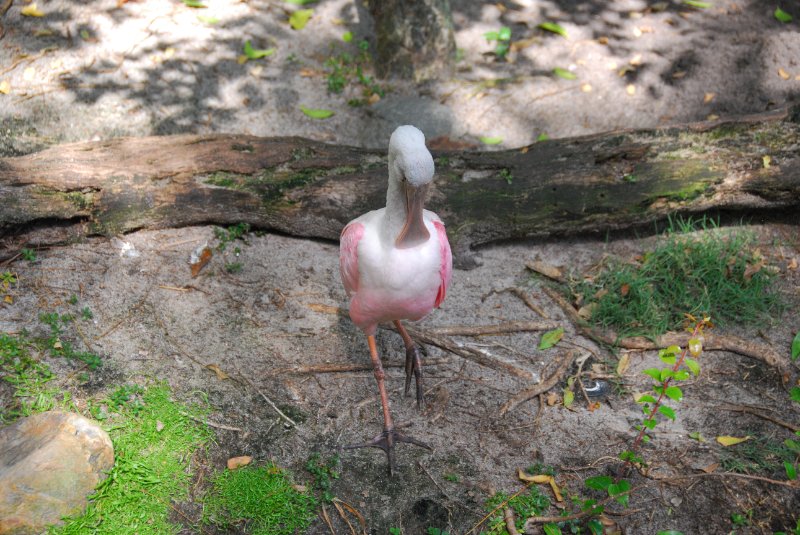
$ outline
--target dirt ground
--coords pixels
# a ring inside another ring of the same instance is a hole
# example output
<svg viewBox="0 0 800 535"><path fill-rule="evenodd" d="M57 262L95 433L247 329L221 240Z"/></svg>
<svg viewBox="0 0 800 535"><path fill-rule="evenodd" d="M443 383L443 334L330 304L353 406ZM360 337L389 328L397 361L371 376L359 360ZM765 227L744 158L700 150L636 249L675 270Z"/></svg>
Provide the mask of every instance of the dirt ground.
<svg viewBox="0 0 800 535"><path fill-rule="evenodd" d="M310 25L295 32L286 23L288 3L209 0L203 14L221 19L213 26L198 23L197 13L178 2L54 1L38 3L44 18L22 17L17 4L3 18L7 34L0 42L0 81L9 80L10 94L0 96L0 148L4 156L30 152L49 144L126 135L220 132L301 136L341 144L385 148L391 129L404 122L418 125L429 137L477 145L481 136L501 136L504 149L534 142L541 133L557 138L625 128L649 127L759 112L797 102L800 85L800 14L794 5L781 6L796 18L789 26L775 20L769 3L720 1L707 9L691 9L678 2L523 1L502 3L453 2L456 39L463 56L454 78L420 85L392 81L380 102L356 108L346 105L358 88L336 95L327 92L324 61L348 46L340 39L345 30L369 38L371 25L363 6L341 0L316 2ZM10 266L20 277L14 305L0 307L0 331L45 334L39 313L89 307L94 315L72 342L102 355L105 364L85 382L75 380L77 363L49 362L78 402L114 384L164 378L185 401L207 393L216 424L217 440L199 475L237 454L272 460L301 474L309 453L336 454L341 446L369 439L380 431L382 416L364 338L345 316L346 299L338 275L337 244L268 233L248 234L237 257L231 245L193 279L187 262L192 251L204 243L216 244L212 227L139 232L38 251L36 263L17 260ZM459 343L527 370L532 379L524 380L484 367L432 346L426 346L428 408L418 413L412 397L402 398L404 350L398 334L380 329L377 342L388 368L391 403L397 421L413 425L408 432L434 446L433 453L403 444L397 448L398 474L389 480L383 453L375 449L341 451L341 476L332 491L363 514L372 533L385 535L392 526L414 535L435 527L466 534L484 515L483 503L493 488L511 493L521 488L515 471L538 462L557 468L559 482L573 494L593 495L582 486L586 476L611 473L615 456L629 444L641 412L630 393L649 388L642 370L659 364L655 352L631 352L629 370L592 411L580 393L571 409L528 401L501 418L498 410L512 395L549 375L566 350L575 350L589 385L591 372L612 375L618 358L579 334L524 265L535 258L579 276L609 254L629 260L652 244L653 237L613 236L489 245L477 251L481 266L469 271L456 270L445 305L419 325L424 328L543 320L506 288L523 288L566 335L556 349L537 351L538 332L453 338ZM782 442L791 432L756 415L725 411L725 403L747 405L798 426L800 410L790 402L777 373L752 358L712 350L702 355L703 375L687 384L676 422L659 425L643 454L652 464L651 475L692 477L659 482L634 474L630 508L608 516L627 534L645 534L673 528L687 534L731 532L731 515L751 513L752 522L736 533L765 533L793 528L800 506L798 490L763 481L705 473L723 454L713 436L751 434ZM790 306L771 325L728 332L770 345L786 360L791 339L800 328L800 273L787 267L800 253L797 225L748 220L758 234L763 255L780 270L779 289ZM505 24L512 28L513 62L496 61L482 34ZM270 58L239 64L236 60L247 38L258 48L277 47ZM337 112L325 122L308 118L298 110L300 105ZM302 368L330 363L362 370L309 373ZM568 39L536 28L543 21L557 21L567 30ZM575 81L552 76L555 66L575 72ZM241 271L229 274L224 264L241 262ZM320 520L310 533L329 533ZM700 432L709 442L689 439L690 432ZM298 425L280 417L267 398ZM347 533L346 525L334 517L337 531ZM786 479L779 470L764 477ZM179 504L192 518L192 504Z"/></svg>

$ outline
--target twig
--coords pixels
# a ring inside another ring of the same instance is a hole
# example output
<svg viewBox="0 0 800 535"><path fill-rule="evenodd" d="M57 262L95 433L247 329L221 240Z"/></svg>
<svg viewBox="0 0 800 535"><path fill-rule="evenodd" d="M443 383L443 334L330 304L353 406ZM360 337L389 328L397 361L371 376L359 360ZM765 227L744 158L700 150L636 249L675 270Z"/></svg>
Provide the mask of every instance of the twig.
<svg viewBox="0 0 800 535"><path fill-rule="evenodd" d="M506 529L509 535L520 535L516 528L515 521L514 513L511 507L506 507L503 512L504 521L506 526Z"/></svg>
<svg viewBox="0 0 800 535"><path fill-rule="evenodd" d="M192 420L210 427L217 428L225 430L239 432L243 432L243 430L239 428L216 423L198 418L191 415L181 411L177 411L182 415Z"/></svg>
<svg viewBox="0 0 800 535"><path fill-rule="evenodd" d="M272 400L268 397L259 389L256 386L250 379L244 376L241 376L243 380L251 386L285 421L294 427L298 427L298 424L279 409Z"/></svg>
<svg viewBox="0 0 800 535"><path fill-rule="evenodd" d="M337 373L373 371L373 366L369 364L335 363L300 366L288 368L279 368L271 370L267 375L268 377L286 374L298 374ZM446 364L451 361L447 358L439 359L425 359L424 366L434 366ZM383 363L384 368L404 367L405 363Z"/></svg>
<svg viewBox="0 0 800 535"><path fill-rule="evenodd" d="M509 502L530 488L533 483L534 482L530 482L525 484L521 489L510 496L500 504L492 510L484 515L478 523L476 524L467 532L463 535L470 535L473 533L499 510L506 507Z"/></svg>
<svg viewBox="0 0 800 535"><path fill-rule="evenodd" d="M543 286L542 290L560 307L577 328L589 337L604 344L634 350L655 350L672 345L685 346L691 337L691 333L668 333L657 337L654 341L641 337L636 337L616 339L613 335L588 326L585 321L566 300L563 296L551 288ZM717 335L706 333L703 337L703 351L727 351L761 361L777 370L784 385L789 384L794 372L789 364L776 352L769 346L752 342L731 334Z"/></svg>
<svg viewBox="0 0 800 535"><path fill-rule="evenodd" d="M508 400L501 408L499 412L500 416L502 417L522 403L547 391L560 381L574 360L575 356L575 351L568 350L556 370L546 379L533 387L521 391Z"/></svg>
<svg viewBox="0 0 800 535"><path fill-rule="evenodd" d="M750 414L774 423L787 429L793 432L800 430L800 426L779 419L763 413L750 406L734 404L725 404L716 408L728 411L735 412L740 412Z"/></svg>
<svg viewBox="0 0 800 535"><path fill-rule="evenodd" d="M491 356L480 350L462 345L446 337L437 335L425 329L406 324L406 329L412 338L417 341L438 347L475 363L501 372L508 373L516 377L529 381L533 381L536 377L532 372L510 363ZM390 329L394 330L393 325Z"/></svg>
<svg viewBox="0 0 800 535"><path fill-rule="evenodd" d="M130 308L126 314L104 332L100 335L94 338L95 341L99 340L103 338L112 332L128 319L132 315L136 312L143 306L147 299L152 288L150 285L143 296L135 305Z"/></svg>
<svg viewBox="0 0 800 535"><path fill-rule="evenodd" d="M434 335L447 336L480 336L506 334L520 332L541 331L555 329L558 325L554 323L546 322L518 321L514 321L491 325L485 325L467 326L467 325L434 327L428 330Z"/></svg>
<svg viewBox="0 0 800 535"><path fill-rule="evenodd" d="M331 535L336 535L336 531L334 529L331 521L327 513L327 511L324 504L321 506L321 510L320 515L325 523L328 527L331 533Z"/></svg>
<svg viewBox="0 0 800 535"><path fill-rule="evenodd" d="M752 480L769 483L775 485L797 489L800 489L800 480L795 480L783 481L755 475L735 473L733 472L713 472L709 473L702 473L671 476L656 476L653 473L645 476L656 481L666 481L684 479L691 479L709 477L719 477L723 478L728 477Z"/></svg>
<svg viewBox="0 0 800 535"><path fill-rule="evenodd" d="M532 301L529 295L526 291L516 287L509 287L498 291L494 290L482 297L482 301L486 299L490 295L497 293L503 293L508 292L513 294L523 301L527 307L545 319L549 319L549 315L537 304Z"/></svg>

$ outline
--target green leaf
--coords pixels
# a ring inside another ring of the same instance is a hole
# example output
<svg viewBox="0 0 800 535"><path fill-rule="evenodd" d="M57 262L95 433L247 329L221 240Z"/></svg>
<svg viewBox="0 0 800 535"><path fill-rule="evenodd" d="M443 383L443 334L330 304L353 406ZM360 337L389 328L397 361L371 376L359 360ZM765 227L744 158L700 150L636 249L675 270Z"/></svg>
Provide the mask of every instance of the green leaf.
<svg viewBox="0 0 800 535"><path fill-rule="evenodd" d="M658 532L657 535L685 535L681 532L676 530L664 530Z"/></svg>
<svg viewBox="0 0 800 535"><path fill-rule="evenodd" d="M660 381L664 382L665 381L670 378L674 377L674 372L670 369L665 368L660 371Z"/></svg>
<svg viewBox="0 0 800 535"><path fill-rule="evenodd" d="M202 15L197 15L197 19L201 22L205 24L213 25L219 23L220 19L216 17L212 16Z"/></svg>
<svg viewBox="0 0 800 535"><path fill-rule="evenodd" d="M791 359L796 360L800 355L800 331L798 331L794 338L792 342L791 349Z"/></svg>
<svg viewBox="0 0 800 535"><path fill-rule="evenodd" d="M558 525L554 523L550 523L543 525L543 530L546 535L562 535L562 532Z"/></svg>
<svg viewBox="0 0 800 535"><path fill-rule="evenodd" d="M554 346L562 339L564 332L563 326L558 328L550 331L543 334L538 347L539 350L545 350L550 348Z"/></svg>
<svg viewBox="0 0 800 535"><path fill-rule="evenodd" d="M677 370L679 371L675 371L673 376L675 380L682 381L688 379L690 375L688 371L684 370Z"/></svg>
<svg viewBox="0 0 800 535"><path fill-rule="evenodd" d="M599 519L595 518L591 518L587 523L587 525L592 535L602 535L604 530L603 526Z"/></svg>
<svg viewBox="0 0 800 535"><path fill-rule="evenodd" d="M497 39L503 41L509 41L511 37L511 31L509 27L501 27L501 29L499 30Z"/></svg>
<svg viewBox="0 0 800 535"><path fill-rule="evenodd" d="M609 488L613 483L613 479L609 476L597 476L595 477L587 478L585 481L585 486L591 489L600 490L605 490Z"/></svg>
<svg viewBox="0 0 800 535"><path fill-rule="evenodd" d="M663 350L659 352L659 357L662 361L671 366L675 366L674 365L676 361L676 356L674 353Z"/></svg>
<svg viewBox="0 0 800 535"><path fill-rule="evenodd" d="M800 387L795 387L791 388L790 395L792 401L800 403Z"/></svg>
<svg viewBox="0 0 800 535"><path fill-rule="evenodd" d="M568 70L558 67L553 68L553 72L555 75L567 80L573 80L578 77L572 72Z"/></svg>
<svg viewBox="0 0 800 535"><path fill-rule="evenodd" d="M498 40L499 36L499 32L495 31L484 32L484 37L486 38L487 42Z"/></svg>
<svg viewBox="0 0 800 535"><path fill-rule="evenodd" d="M695 376L699 375L700 371L700 367L699 363L695 360L688 357L684 358L684 362L691 372Z"/></svg>
<svg viewBox="0 0 800 535"><path fill-rule="evenodd" d="M336 114L332 111L323 109L314 109L308 108L301 104L300 108L303 113L308 116L315 119L326 119Z"/></svg>
<svg viewBox="0 0 800 535"><path fill-rule="evenodd" d="M503 139L502 137L496 137L498 136L493 137L485 136L479 138L481 142L487 145L497 145L501 143L502 143Z"/></svg>
<svg viewBox="0 0 800 535"><path fill-rule="evenodd" d="M628 494L620 495L629 491L630 491L631 486L629 482L623 479L616 483L609 486L608 491L609 496L614 496L617 502L626 507L628 506L629 496Z"/></svg>
<svg viewBox="0 0 800 535"><path fill-rule="evenodd" d="M313 14L313 9L300 9L292 12L289 18L289 23L291 27L295 30L302 30L307 24Z"/></svg>
<svg viewBox="0 0 800 535"><path fill-rule="evenodd" d="M797 477L797 471L795 466L791 463L787 461L784 461L784 465L788 480L795 480Z"/></svg>
<svg viewBox="0 0 800 535"><path fill-rule="evenodd" d="M661 370L656 368L651 368L643 371L643 373L649 376L655 380L660 381Z"/></svg>
<svg viewBox="0 0 800 535"><path fill-rule="evenodd" d="M197 0L182 0L182 1L187 7L196 8L205 8L208 7L201 2Z"/></svg>
<svg viewBox="0 0 800 535"><path fill-rule="evenodd" d="M667 406L663 405L658 408L659 412L668 418L672 420L676 420L676 415L673 409Z"/></svg>
<svg viewBox="0 0 800 535"><path fill-rule="evenodd" d="M253 60L262 58L267 57L273 54L276 50L275 48L265 49L254 49L250 41L249 40L245 42L243 51L245 56L249 59Z"/></svg>
<svg viewBox="0 0 800 535"><path fill-rule="evenodd" d="M797 453L800 453L800 442L791 439L787 439L784 441L784 445L791 450Z"/></svg>
<svg viewBox="0 0 800 535"><path fill-rule="evenodd" d="M351 42L353 38L353 36L352 32L348 31L342 35L342 40L345 42Z"/></svg>
<svg viewBox="0 0 800 535"><path fill-rule="evenodd" d="M550 22L543 22L537 26L541 29L561 35L563 37L568 38L567 32L563 27L556 23Z"/></svg>
<svg viewBox="0 0 800 535"><path fill-rule="evenodd" d="M546 141L550 139L550 137L545 133L541 133L537 138L536 140L537 142Z"/></svg>
<svg viewBox="0 0 800 535"><path fill-rule="evenodd" d="M644 420L643 419L643 424L647 429L651 430L655 428L657 424L657 420L653 418L648 418Z"/></svg>
<svg viewBox="0 0 800 535"><path fill-rule="evenodd" d="M684 0L684 4L688 5L689 6L701 9L704 9L712 7L714 5L710 2L707 2L695 0Z"/></svg>
<svg viewBox="0 0 800 535"><path fill-rule="evenodd" d="M777 7L774 13L774 17L779 21L784 23L788 23L792 21L793 17L788 13L784 11L779 7Z"/></svg>
<svg viewBox="0 0 800 535"><path fill-rule="evenodd" d="M683 394L680 388L676 386L668 386L665 391L665 395L671 399L677 401L681 401Z"/></svg>
<svg viewBox="0 0 800 535"><path fill-rule="evenodd" d="M706 442L706 440L702 435L700 432L690 432L689 434L688 432L688 437L699 442Z"/></svg>
<svg viewBox="0 0 800 535"><path fill-rule="evenodd" d="M646 394L639 396L639 397L636 401L639 403L655 403L656 399L652 396L648 394Z"/></svg>
<svg viewBox="0 0 800 535"><path fill-rule="evenodd" d="M563 400L563 404L565 408L570 408L572 404L574 401L574 394L571 390L567 389L564 389Z"/></svg>

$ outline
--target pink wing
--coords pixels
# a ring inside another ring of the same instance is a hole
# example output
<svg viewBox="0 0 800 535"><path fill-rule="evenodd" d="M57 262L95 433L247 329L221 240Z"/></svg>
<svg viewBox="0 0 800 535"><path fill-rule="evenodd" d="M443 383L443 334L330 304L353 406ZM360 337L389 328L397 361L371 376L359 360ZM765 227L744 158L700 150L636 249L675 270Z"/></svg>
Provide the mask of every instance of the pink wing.
<svg viewBox="0 0 800 535"><path fill-rule="evenodd" d="M452 275L452 258L451 249L448 240L444 224L440 221L434 221L434 225L436 229L440 246L441 262L440 273L441 281L435 301L434 306L438 308L445 298L447 289L450 283Z"/></svg>
<svg viewBox="0 0 800 535"><path fill-rule="evenodd" d="M358 290L359 282L358 257L358 244L364 233L364 226L360 223L351 223L344 228L340 236L340 275L348 296L353 294Z"/></svg>

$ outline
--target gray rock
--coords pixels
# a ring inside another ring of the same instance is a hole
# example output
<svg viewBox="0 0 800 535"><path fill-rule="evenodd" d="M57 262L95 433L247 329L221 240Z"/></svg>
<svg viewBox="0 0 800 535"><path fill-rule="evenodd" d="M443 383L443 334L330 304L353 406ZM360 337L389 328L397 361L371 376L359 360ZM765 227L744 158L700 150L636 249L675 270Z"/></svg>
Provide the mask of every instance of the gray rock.
<svg viewBox="0 0 800 535"><path fill-rule="evenodd" d="M104 472L112 468L114 461L113 447L109 435L95 423L77 414L51 411L26 417L0 430L0 535L12 534L17 535L39 533L49 525L59 523L62 516L78 514L85 508L88 496L100 481L106 477Z"/></svg>

